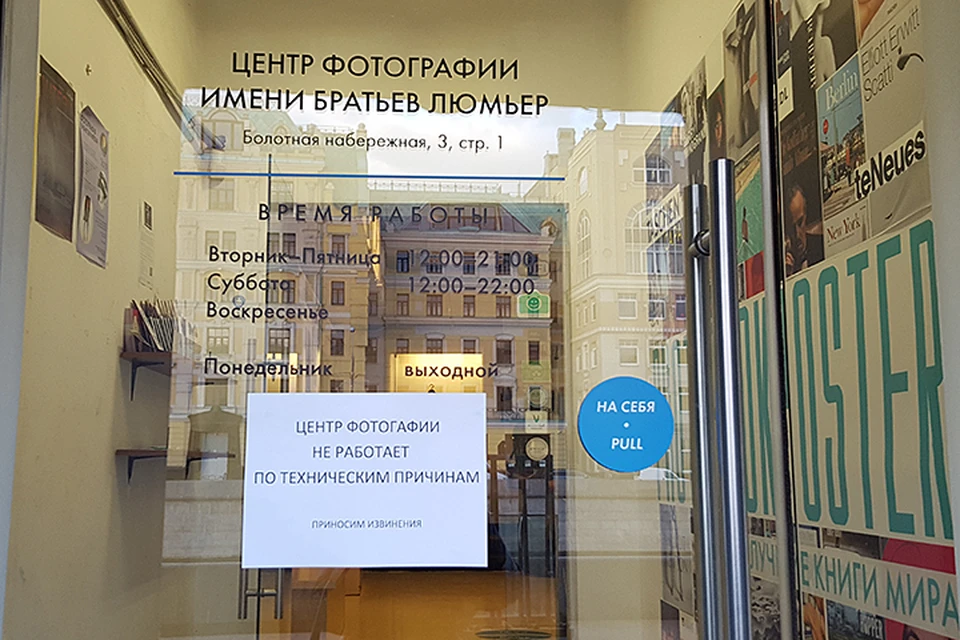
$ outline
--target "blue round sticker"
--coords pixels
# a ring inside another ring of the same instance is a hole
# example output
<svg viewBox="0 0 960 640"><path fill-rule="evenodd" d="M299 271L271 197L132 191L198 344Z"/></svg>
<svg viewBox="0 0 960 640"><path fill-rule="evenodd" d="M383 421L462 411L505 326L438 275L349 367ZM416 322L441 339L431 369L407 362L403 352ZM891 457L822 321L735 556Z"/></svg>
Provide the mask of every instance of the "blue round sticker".
<svg viewBox="0 0 960 640"><path fill-rule="evenodd" d="M588 454L603 467L620 472L635 472L653 466L665 455L672 441L675 427L672 411L664 395L653 385L639 378L627 377L616 377L600 383L589 392L581 404L578 416L578 428L580 440Z"/></svg>

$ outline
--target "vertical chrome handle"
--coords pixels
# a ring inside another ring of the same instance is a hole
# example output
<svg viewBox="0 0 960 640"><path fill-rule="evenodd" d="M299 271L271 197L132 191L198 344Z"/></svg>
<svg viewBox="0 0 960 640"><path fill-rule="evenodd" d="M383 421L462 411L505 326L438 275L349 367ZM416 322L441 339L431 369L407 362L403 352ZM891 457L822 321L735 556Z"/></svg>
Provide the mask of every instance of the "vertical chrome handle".
<svg viewBox="0 0 960 640"><path fill-rule="evenodd" d="M744 453L741 426L741 402L740 385L742 378L740 362L738 304L736 266L734 164L730 159L715 160L710 166L711 214L711 268L714 280L713 295L716 317L715 345L716 353L711 369L717 389L712 393L716 399L715 427L718 431L717 438L718 465L724 524L723 554L727 599L723 613L730 638L738 640L750 639L750 579L747 557L745 491L743 460Z"/></svg>
<svg viewBox="0 0 960 640"><path fill-rule="evenodd" d="M707 280L709 271L705 260L709 255L709 234L707 230L706 189L701 183L688 186L685 195L686 213L684 220L685 267L688 307L687 317L688 353L688 367L690 394L690 415L692 450L694 465L694 530L697 549L696 559L698 622L701 638L720 638L719 614L720 598L717 586L717 547L712 537L717 528L712 493L716 475L712 461L708 401L709 395L708 374L710 370L705 305L709 288Z"/></svg>
<svg viewBox="0 0 960 640"><path fill-rule="evenodd" d="M750 636L750 582L746 551L746 515L744 497L739 385L741 380L736 279L734 166L731 160L712 161L710 168L709 207L707 211L707 189L702 185L691 185L686 192L687 212L685 221L686 273L689 306L687 319L691 402L692 445L695 463L695 522L697 541L697 591L700 637L705 640L748 640Z"/></svg>

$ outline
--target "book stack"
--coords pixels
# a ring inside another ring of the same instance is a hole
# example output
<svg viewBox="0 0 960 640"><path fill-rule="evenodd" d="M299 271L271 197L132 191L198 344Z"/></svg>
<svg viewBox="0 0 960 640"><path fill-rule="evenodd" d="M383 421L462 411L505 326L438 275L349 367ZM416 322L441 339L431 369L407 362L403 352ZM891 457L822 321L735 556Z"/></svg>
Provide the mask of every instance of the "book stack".
<svg viewBox="0 0 960 640"><path fill-rule="evenodd" d="M183 338L190 334L188 324L180 317L172 300L138 301L134 300L125 312L124 325L125 323L124 350L136 352L172 352L178 338Z"/></svg>

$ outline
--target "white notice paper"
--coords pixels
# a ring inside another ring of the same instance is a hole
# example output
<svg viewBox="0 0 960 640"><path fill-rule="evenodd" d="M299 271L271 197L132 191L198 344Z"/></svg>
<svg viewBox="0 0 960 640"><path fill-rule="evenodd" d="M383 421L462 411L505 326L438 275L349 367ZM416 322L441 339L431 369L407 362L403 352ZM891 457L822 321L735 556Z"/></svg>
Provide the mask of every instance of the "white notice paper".
<svg viewBox="0 0 960 640"><path fill-rule="evenodd" d="M139 280L140 284L152 289L153 287L154 265L154 252L153 217L152 206L144 200L140 213L140 261Z"/></svg>
<svg viewBox="0 0 960 640"><path fill-rule="evenodd" d="M109 202L108 198L109 190L109 133L88 105L81 113L79 122L81 154L80 187L80 209L77 221L76 247L78 252L100 267L106 267Z"/></svg>
<svg viewBox="0 0 960 640"><path fill-rule="evenodd" d="M487 567L487 495L485 395L477 393L318 393L248 394L243 516L242 567L251 568L328 567Z"/></svg>

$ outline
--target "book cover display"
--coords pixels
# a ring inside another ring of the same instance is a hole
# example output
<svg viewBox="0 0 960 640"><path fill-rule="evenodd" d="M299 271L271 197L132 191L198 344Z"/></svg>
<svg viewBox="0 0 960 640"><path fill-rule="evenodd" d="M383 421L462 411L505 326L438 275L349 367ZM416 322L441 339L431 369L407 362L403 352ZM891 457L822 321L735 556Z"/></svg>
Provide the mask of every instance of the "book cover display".
<svg viewBox="0 0 960 640"><path fill-rule="evenodd" d="M934 240L925 129L923 19L919 0L781 0L776 4L777 90L788 363L787 379L794 467L790 472L798 515L799 567L804 639L937 640L960 637L944 432ZM780 638L777 553L775 465L767 406L766 338L762 270L762 213L759 178L755 40L756 2L742 2L718 36L722 78L707 77L706 157L735 159L744 429L753 638ZM692 504L664 495L660 514L663 557L662 637L679 637L682 615L693 613L682 586L696 579L678 558L693 551L693 539L685 528ZM886 362L911 381L897 396L897 404L884 404L880 364Z"/></svg>

